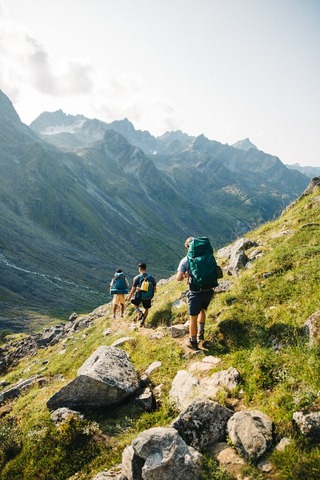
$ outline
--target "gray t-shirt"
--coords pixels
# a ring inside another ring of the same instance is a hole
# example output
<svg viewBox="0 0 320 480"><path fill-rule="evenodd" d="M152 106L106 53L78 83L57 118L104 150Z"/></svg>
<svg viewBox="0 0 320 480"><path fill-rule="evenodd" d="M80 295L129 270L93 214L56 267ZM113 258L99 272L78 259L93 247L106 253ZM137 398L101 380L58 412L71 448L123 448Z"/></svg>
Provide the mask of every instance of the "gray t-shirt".
<svg viewBox="0 0 320 480"><path fill-rule="evenodd" d="M180 272L185 273L189 271L189 262L187 256L185 256L180 262L177 271Z"/></svg>

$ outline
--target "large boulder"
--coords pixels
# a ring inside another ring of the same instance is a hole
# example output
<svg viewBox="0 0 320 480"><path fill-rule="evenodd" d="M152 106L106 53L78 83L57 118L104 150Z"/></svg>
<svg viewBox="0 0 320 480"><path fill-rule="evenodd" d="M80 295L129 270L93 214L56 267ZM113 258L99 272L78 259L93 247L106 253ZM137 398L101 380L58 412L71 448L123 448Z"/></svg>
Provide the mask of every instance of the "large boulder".
<svg viewBox="0 0 320 480"><path fill-rule="evenodd" d="M200 451L204 453L212 446L216 443L226 440L226 430L227 422L233 414L233 412L216 402L209 400L201 400L193 403L183 412L174 421L171 426L176 429L185 442Z"/></svg>
<svg viewBox="0 0 320 480"><path fill-rule="evenodd" d="M122 475L128 480L189 480L199 480L201 476L202 455L194 449L186 444L175 429L170 428L154 427L139 434L129 447L124 450L122 458Z"/></svg>
<svg viewBox="0 0 320 480"><path fill-rule="evenodd" d="M98 408L119 403L132 394L139 388L140 384L137 374L126 352L118 348L114 347L101 346L90 356L78 371L77 376L74 380L65 386L49 399L47 403L48 408L53 409L64 407L79 409L92 408Z"/></svg>
<svg viewBox="0 0 320 480"><path fill-rule="evenodd" d="M256 410L244 410L235 413L228 422L227 429L231 442L245 459L254 461L260 458L268 449L271 446L273 438L273 426L272 422L268 416L261 412Z"/></svg>

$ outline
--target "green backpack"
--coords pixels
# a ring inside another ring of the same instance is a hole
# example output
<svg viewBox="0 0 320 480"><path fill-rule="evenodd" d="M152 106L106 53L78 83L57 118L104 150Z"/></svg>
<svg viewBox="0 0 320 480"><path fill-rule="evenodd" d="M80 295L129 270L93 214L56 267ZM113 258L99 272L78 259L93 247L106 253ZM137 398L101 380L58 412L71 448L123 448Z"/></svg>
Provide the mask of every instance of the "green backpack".
<svg viewBox="0 0 320 480"><path fill-rule="evenodd" d="M189 288L193 291L199 291L208 290L218 286L217 277L217 264L213 254L213 249L208 237L201 237L193 239L189 246L187 257L189 262Z"/></svg>

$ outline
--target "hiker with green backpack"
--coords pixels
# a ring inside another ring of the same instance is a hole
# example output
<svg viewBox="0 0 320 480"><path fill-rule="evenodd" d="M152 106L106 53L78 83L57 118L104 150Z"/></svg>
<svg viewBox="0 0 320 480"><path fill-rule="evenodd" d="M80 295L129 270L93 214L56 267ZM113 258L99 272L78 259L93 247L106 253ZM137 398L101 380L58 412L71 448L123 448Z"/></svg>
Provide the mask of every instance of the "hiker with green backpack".
<svg viewBox="0 0 320 480"><path fill-rule="evenodd" d="M134 307L137 313L140 322L140 326L143 326L147 317L149 309L151 306L151 301L153 297L156 290L156 282L153 276L147 273L147 268L145 263L139 263L138 267L139 275L135 276L133 280L133 284L131 290L129 294L128 299ZM139 307L141 302L144 309L144 313Z"/></svg>
<svg viewBox="0 0 320 480"><path fill-rule="evenodd" d="M199 350L198 343L204 341L204 333L206 317L206 311L213 296L214 288L218 285L217 278L217 265L213 253L213 249L208 237L203 237L197 238L189 237L185 242L185 246L188 251L187 255L180 261L177 271L176 280L181 281L186 278L188 281L188 312L190 316L190 324L189 329L190 337L187 343L188 347L195 350ZM198 330L198 323L199 325L199 333Z"/></svg>

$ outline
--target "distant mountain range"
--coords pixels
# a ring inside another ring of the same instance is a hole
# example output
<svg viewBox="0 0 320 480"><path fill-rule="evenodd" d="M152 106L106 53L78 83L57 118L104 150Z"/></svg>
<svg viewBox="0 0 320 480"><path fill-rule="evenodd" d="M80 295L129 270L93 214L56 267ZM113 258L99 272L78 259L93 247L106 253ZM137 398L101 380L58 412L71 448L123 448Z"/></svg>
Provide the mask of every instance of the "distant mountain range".
<svg viewBox="0 0 320 480"><path fill-rule="evenodd" d="M297 162L296 164L288 165L286 165L287 168L299 171L311 179L315 177L316 177L320 176L320 167L306 166L300 166Z"/></svg>
<svg viewBox="0 0 320 480"><path fill-rule="evenodd" d="M67 115L61 111L43 113L28 127L21 122L9 99L0 90L0 208L1 228L0 251L0 328L27 329L27 322L34 318L38 321L47 315L65 316L75 308L88 310L107 299L107 286L115 269L121 267L131 276L135 275L137 262L144 260L157 278L170 276L176 269L179 258L184 254L183 242L188 235L209 235L215 247L222 246L254 226L271 219L300 194L310 182L302 173L287 168L278 158L264 153L255 147L245 148L224 145L201 135L195 138L179 131L166 133L160 137L153 137L149 132L136 130L129 120L116 121L109 124L96 119L89 119L81 115Z"/></svg>

